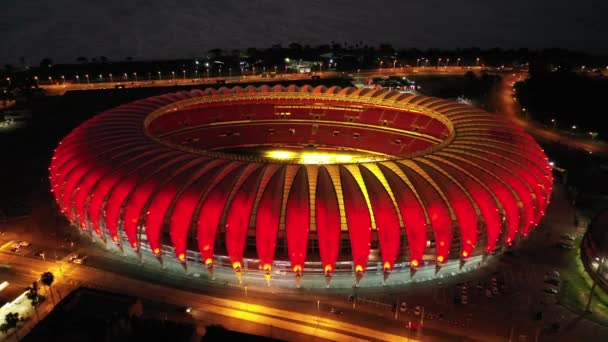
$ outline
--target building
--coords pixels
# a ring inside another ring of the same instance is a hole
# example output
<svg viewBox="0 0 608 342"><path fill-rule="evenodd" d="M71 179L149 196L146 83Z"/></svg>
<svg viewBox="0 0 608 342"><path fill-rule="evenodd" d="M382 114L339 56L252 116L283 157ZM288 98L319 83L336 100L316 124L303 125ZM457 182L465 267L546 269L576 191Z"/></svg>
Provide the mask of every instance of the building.
<svg viewBox="0 0 608 342"><path fill-rule="evenodd" d="M588 229L582 241L581 250L581 258L584 266L589 274L604 291L608 292L608 261L606 256L608 255L608 229L606 229L608 222L608 210L604 210L594 217L589 225ZM601 265L600 269L597 268Z"/></svg>
<svg viewBox="0 0 608 342"><path fill-rule="evenodd" d="M546 155L533 138L505 118L448 100L376 89L276 86L198 90L168 94L129 103L96 116L72 131L56 149L49 170L52 189L60 208L70 222L112 246L141 255L154 255L161 261L175 259L184 266L203 263L213 273L213 267L232 267L239 278L243 269L266 274L268 280L272 272L294 272L298 284L303 274L324 274L328 285L334 272L353 272L358 283L365 272L384 272L386 279L393 269L411 269L411 277L421 266L438 270L448 263L462 264L513 243L518 236L525 236L540 220L550 199L553 179Z"/></svg>

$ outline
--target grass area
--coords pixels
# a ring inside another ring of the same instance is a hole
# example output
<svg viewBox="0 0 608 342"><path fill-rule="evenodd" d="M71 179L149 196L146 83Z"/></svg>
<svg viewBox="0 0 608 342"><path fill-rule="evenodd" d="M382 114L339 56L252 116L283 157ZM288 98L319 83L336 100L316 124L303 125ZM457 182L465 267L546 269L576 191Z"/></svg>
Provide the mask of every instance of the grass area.
<svg viewBox="0 0 608 342"><path fill-rule="evenodd" d="M564 306L569 307L581 312L585 310L590 290L593 282L582 263L580 255L580 249L575 249L572 254L574 258L573 262L568 265L562 272L562 277L563 281L560 294L560 301ZM586 317L600 324L608 324L608 294L603 291L599 286L596 286L590 310L593 312ZM575 244L580 247L582 236L575 240Z"/></svg>

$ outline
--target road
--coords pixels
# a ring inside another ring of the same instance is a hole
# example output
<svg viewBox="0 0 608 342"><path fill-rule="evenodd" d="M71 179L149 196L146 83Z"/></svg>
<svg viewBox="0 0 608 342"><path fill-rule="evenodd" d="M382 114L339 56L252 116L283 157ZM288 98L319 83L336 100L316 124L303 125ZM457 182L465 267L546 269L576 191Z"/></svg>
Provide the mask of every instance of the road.
<svg viewBox="0 0 608 342"><path fill-rule="evenodd" d="M121 82L82 82L76 83L67 81L63 84L41 84L40 86L49 95L61 95L68 91L75 90L89 90L112 89L119 85L123 85L127 87L160 87L204 85L217 85L220 80L230 84L304 80L311 79L311 76L318 76L323 79L348 76L360 81L368 77L377 77L393 75L456 75L463 74L468 71L496 73L502 76L502 82L492 97L493 106L497 112L506 115L517 124L524 128L536 138L560 144L590 153L598 153L608 155L608 144L600 141L573 135L571 131L552 129L529 119L527 113L522 109L514 98L513 85L518 81L528 78L527 70L518 68L510 69L463 66L441 66L439 67L408 67L375 69L346 72L324 71L310 74L284 73L275 74L216 77L187 78L155 79Z"/></svg>

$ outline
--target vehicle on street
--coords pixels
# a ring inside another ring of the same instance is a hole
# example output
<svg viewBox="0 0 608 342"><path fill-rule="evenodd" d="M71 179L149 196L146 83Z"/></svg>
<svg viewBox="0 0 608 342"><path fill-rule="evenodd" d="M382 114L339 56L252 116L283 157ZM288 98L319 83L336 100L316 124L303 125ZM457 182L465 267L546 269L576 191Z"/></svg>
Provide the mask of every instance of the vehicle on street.
<svg viewBox="0 0 608 342"><path fill-rule="evenodd" d="M545 283L547 283L555 286L559 286L561 282L559 278L553 277L545 277Z"/></svg>
<svg viewBox="0 0 608 342"><path fill-rule="evenodd" d="M564 234L560 236L562 238L560 239L566 240L573 241L575 240L574 236L568 234Z"/></svg>
<svg viewBox="0 0 608 342"><path fill-rule="evenodd" d="M341 310L336 310L336 309L332 307L330 310L330 312L338 315L342 315L345 313Z"/></svg>
<svg viewBox="0 0 608 342"><path fill-rule="evenodd" d="M577 247L573 244L569 242L561 242L558 244L560 248L564 249L568 249L568 250L576 248Z"/></svg>
<svg viewBox="0 0 608 342"><path fill-rule="evenodd" d="M407 304L404 300L403 302L401 302L399 310L402 312L406 312L407 308Z"/></svg>
<svg viewBox="0 0 608 342"><path fill-rule="evenodd" d="M558 278L560 277L560 273L556 270L552 270L554 271L550 271L546 272L546 275L549 276Z"/></svg>
<svg viewBox="0 0 608 342"><path fill-rule="evenodd" d="M558 290L554 288L550 287L547 287L543 288L543 291L547 293L553 294L557 294L558 292Z"/></svg>
<svg viewBox="0 0 608 342"><path fill-rule="evenodd" d="M461 304L466 304L464 305L468 304L468 296L466 295L462 295L461 298Z"/></svg>
<svg viewBox="0 0 608 342"><path fill-rule="evenodd" d="M421 306L416 306L414 310L414 315L416 316L420 316L421 314Z"/></svg>
<svg viewBox="0 0 608 342"><path fill-rule="evenodd" d="M26 241L20 241L19 244L21 247L26 247L30 245L30 243Z"/></svg>

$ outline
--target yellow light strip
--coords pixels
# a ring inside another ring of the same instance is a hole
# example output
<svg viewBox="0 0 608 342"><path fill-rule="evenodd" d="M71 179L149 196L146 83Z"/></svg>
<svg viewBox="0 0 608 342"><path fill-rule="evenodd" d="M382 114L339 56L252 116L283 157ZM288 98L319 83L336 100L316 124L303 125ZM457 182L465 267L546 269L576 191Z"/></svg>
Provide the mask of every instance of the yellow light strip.
<svg viewBox="0 0 608 342"><path fill-rule="evenodd" d="M285 216L288 197L296 174L300 166L296 165L288 165L286 166L283 193L283 197L281 207L280 221L279 226L279 230L284 231L286 223L285 220Z"/></svg>
<svg viewBox="0 0 608 342"><path fill-rule="evenodd" d="M275 174L275 172L279 169L280 165L274 164L266 164L263 174L262 178L259 185L257 189L256 197L253 204L251 217L250 218L249 227L255 227L256 223L257 213L260 201L265 190L270 180Z"/></svg>
<svg viewBox="0 0 608 342"><path fill-rule="evenodd" d="M307 165L306 167L308 179L309 191L309 200L310 200L309 204L310 212L310 231L316 231L316 191L318 175L319 170L319 166L315 165Z"/></svg>
<svg viewBox="0 0 608 342"><path fill-rule="evenodd" d="M376 230L377 228L375 220L374 213L372 209L371 203L365 182L364 182L360 171L357 165L350 164L348 165L343 165L351 174L354 178L358 185L364 197L367 206L371 221L371 226L372 230Z"/></svg>
<svg viewBox="0 0 608 342"><path fill-rule="evenodd" d="M348 229L346 219L345 208L340 176L339 169L338 165L325 165L325 166L332 181L337 198L340 215L340 223L341 231L347 231Z"/></svg>
<svg viewBox="0 0 608 342"><path fill-rule="evenodd" d="M377 164L371 163L363 163L361 165L369 170L381 183L391 199L395 210L397 214L400 227L405 227L402 217L401 213L397 204L397 202L393 192L388 183L384 175L379 168Z"/></svg>

